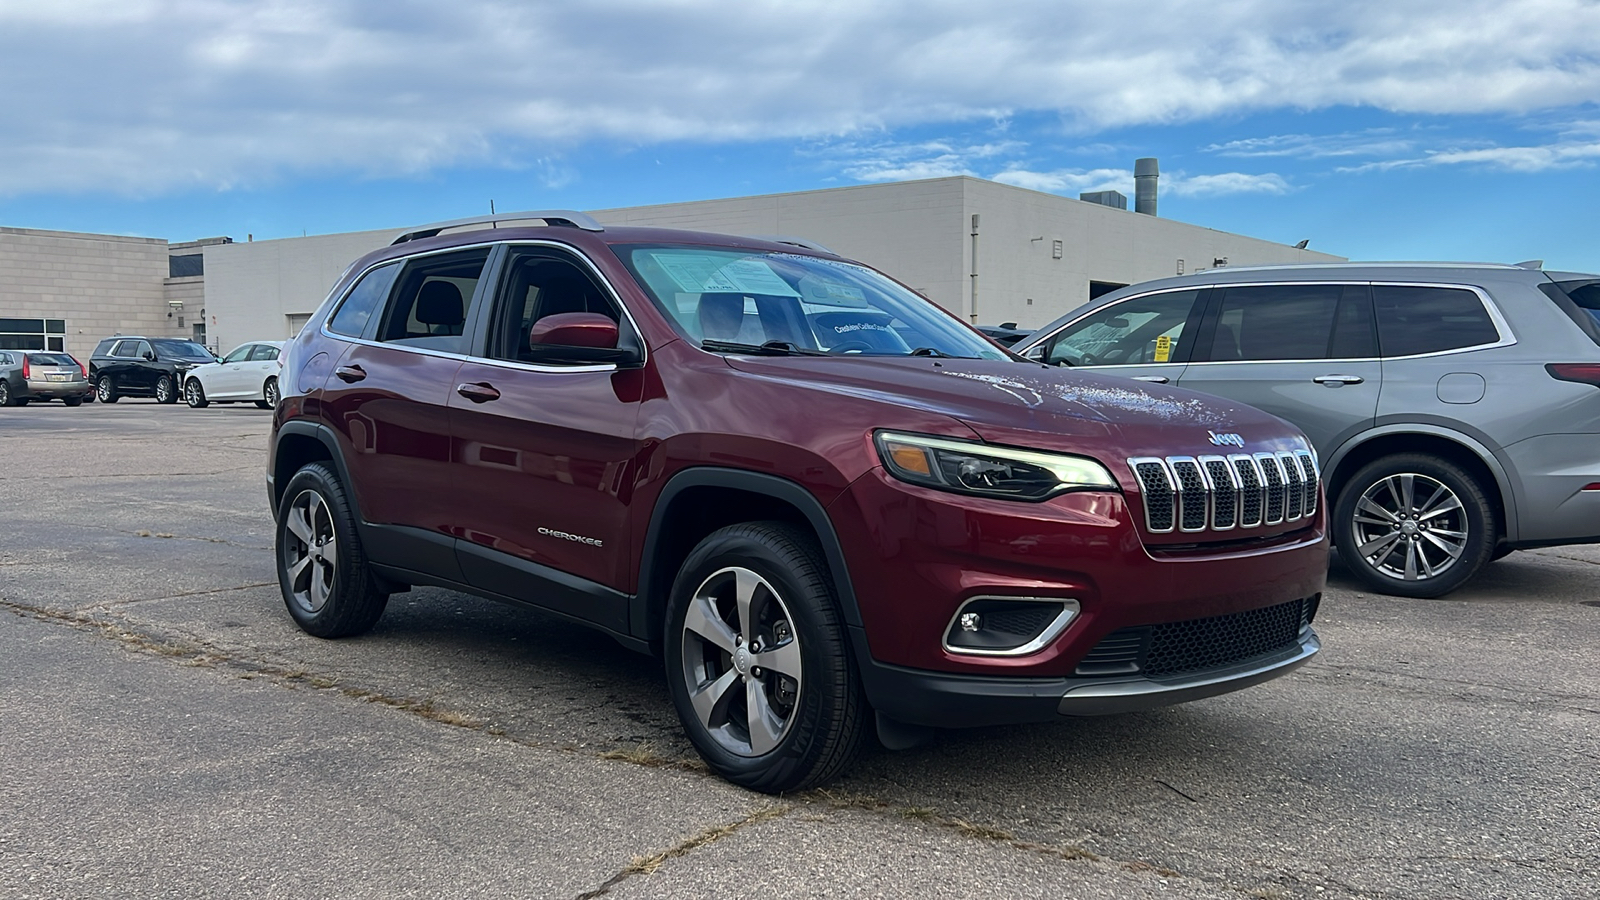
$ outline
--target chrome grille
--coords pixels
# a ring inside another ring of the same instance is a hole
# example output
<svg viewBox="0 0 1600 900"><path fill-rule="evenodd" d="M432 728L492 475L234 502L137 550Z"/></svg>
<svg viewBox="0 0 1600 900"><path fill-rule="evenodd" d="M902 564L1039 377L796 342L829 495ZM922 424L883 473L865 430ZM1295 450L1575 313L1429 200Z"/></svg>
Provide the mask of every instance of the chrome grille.
<svg viewBox="0 0 1600 900"><path fill-rule="evenodd" d="M1133 458L1128 461L1138 481L1143 498L1147 528L1154 533L1220 531L1242 528L1246 529L1298 521L1316 513L1320 478L1314 457L1308 450L1290 452L1191 457L1186 456Z"/></svg>

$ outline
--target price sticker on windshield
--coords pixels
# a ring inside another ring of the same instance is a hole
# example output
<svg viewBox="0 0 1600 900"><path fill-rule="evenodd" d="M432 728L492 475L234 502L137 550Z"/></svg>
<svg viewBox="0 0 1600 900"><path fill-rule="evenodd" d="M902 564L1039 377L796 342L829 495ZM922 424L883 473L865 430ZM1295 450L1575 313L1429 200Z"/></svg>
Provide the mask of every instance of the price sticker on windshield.
<svg viewBox="0 0 1600 900"><path fill-rule="evenodd" d="M1155 340L1155 349L1154 362L1161 363L1169 362L1171 355L1173 342L1171 337L1167 335L1162 335Z"/></svg>

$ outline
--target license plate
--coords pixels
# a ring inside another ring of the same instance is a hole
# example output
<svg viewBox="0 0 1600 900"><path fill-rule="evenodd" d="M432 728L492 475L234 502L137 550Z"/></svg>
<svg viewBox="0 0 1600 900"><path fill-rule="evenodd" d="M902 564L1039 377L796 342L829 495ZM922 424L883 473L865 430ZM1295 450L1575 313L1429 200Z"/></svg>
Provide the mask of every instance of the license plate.
<svg viewBox="0 0 1600 900"><path fill-rule="evenodd" d="M69 376L65 374L46 374L47 381L54 382L65 382L69 380Z"/></svg>

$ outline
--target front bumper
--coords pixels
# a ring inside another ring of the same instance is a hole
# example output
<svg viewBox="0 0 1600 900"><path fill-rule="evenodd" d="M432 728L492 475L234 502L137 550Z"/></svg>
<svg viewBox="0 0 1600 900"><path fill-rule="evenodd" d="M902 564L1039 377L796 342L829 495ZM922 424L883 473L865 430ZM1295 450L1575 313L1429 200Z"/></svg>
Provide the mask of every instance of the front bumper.
<svg viewBox="0 0 1600 900"><path fill-rule="evenodd" d="M1060 718L1120 714L1198 700L1254 686L1286 674L1305 664L1322 649L1318 636L1310 627L1305 627L1296 645L1224 667L1190 672L1168 678L1110 677L1029 678L962 675L904 668L880 663L858 652L863 679L878 713L908 725L954 728L1056 721Z"/></svg>

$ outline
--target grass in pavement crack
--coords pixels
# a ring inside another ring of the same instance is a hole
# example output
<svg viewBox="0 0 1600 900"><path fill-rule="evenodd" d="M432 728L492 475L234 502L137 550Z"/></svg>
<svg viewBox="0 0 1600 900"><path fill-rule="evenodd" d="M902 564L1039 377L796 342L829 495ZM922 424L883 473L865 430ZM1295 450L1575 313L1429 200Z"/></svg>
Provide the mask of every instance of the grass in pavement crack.
<svg viewBox="0 0 1600 900"><path fill-rule="evenodd" d="M738 821L710 827L668 849L648 856L635 858L630 864L596 889L580 894L576 900L593 900L606 894L613 888L630 878L654 873L668 860L682 856L729 836L745 827L779 817L789 812L793 806L780 803L764 807Z"/></svg>

